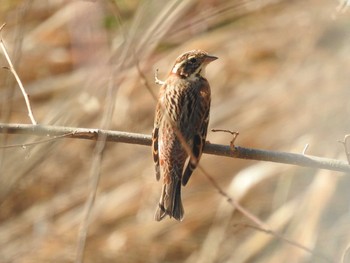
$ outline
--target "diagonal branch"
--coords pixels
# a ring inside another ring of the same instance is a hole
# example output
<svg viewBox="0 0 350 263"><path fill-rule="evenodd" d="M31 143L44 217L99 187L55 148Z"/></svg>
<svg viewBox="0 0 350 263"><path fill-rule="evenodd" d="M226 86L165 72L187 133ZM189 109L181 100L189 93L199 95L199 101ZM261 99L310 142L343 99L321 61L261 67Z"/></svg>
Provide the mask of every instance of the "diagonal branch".
<svg viewBox="0 0 350 263"><path fill-rule="evenodd" d="M221 156L244 159L264 161L280 163L331 170L341 172L350 173L350 165L344 161L308 155L300 154L257 149L235 146L233 151L229 145L214 144L207 142L204 149L204 153ZM117 142L150 146L151 144L151 137L150 135L116 131L93 129L83 128L65 127L42 125L18 124L8 124L0 123L0 133L9 134L28 134L38 136L53 137L57 136L69 138L79 139L98 140L99 134L106 136L106 141Z"/></svg>
<svg viewBox="0 0 350 263"><path fill-rule="evenodd" d="M25 101L28 111L28 115L33 125L37 124L37 123L34 117L31 106L29 98L29 96L26 92L22 83L22 82L17 73L10 58L2 38L0 38L0 46L9 65L9 67L4 67L7 69L13 74L19 86L24 97ZM0 26L0 34L1 32L1 31L4 27L7 24L2 24L4 25Z"/></svg>

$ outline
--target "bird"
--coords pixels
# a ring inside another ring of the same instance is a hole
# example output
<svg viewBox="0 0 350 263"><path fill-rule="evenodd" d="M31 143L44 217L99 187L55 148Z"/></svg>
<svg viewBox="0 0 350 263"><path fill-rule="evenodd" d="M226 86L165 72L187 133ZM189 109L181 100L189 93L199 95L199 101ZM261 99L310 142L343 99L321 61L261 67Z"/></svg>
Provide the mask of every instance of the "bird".
<svg viewBox="0 0 350 263"><path fill-rule="evenodd" d="M162 177L163 183L160 200L155 213L155 220L160 221L168 215L168 216L182 222L184 213L181 197L181 187L186 185L201 157L206 140L211 100L211 93L210 86L205 76L205 70L207 65L218 58L207 53L201 50L191 50L180 55L176 60L167 78L164 82L160 81L156 78L156 83L162 84L159 93L158 100L155 112L154 125L152 133L152 150L156 173L156 179L159 181Z"/></svg>

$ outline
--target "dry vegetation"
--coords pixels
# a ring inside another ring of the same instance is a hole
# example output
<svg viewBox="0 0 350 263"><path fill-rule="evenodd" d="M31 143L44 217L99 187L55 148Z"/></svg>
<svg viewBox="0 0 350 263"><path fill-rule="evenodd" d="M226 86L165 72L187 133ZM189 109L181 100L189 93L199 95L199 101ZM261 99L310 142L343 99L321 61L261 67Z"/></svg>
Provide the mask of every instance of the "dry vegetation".
<svg viewBox="0 0 350 263"><path fill-rule="evenodd" d="M155 102L137 70L137 63L156 94L159 87L153 83L154 70L159 67L159 78L164 79L174 60L180 53L195 48L203 49L221 58L206 69L212 88L212 106L210 128L225 128L241 132L235 144L248 147L295 152L301 152L308 142L308 154L346 160L342 145L338 143L350 129L350 44L349 12L336 13L337 1L317 0L261 0L234 0L138 1L0 0L0 24L7 23L2 35L17 70L29 94L37 121L42 124L113 129L151 134ZM200 172L196 172L183 192L185 219L181 223L167 219L159 223L152 220L161 188L155 177L150 147L108 143L103 156L96 201L93 207L86 243L84 262L312 262L339 262L350 241L349 175L328 171L278 164L248 161L205 155L200 163L227 192L276 231L314 251L309 253L248 226L251 222L233 209ZM95 142L69 139L61 139L24 148L0 149L0 262L74 262L77 252L78 236L91 186ZM4 69L0 71L0 123L30 123L24 101L11 73ZM0 135L1 146L43 140L37 137L18 135ZM231 138L227 133L209 133L208 140L217 143L228 144ZM110 120L107 113L114 104L114 116ZM0 66L7 66L5 58L0 55ZM350 255L343 261L350 262Z"/></svg>

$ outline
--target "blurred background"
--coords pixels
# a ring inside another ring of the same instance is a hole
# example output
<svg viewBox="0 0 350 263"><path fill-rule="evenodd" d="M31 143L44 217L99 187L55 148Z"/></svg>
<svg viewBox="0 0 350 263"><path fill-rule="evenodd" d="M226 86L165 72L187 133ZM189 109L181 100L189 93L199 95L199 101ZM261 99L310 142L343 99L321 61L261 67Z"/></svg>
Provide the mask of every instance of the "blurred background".
<svg viewBox="0 0 350 263"><path fill-rule="evenodd" d="M241 132L235 145L272 150L301 153L306 145L308 154L347 161L344 149L340 141L350 130L350 44L350 10L338 10L339 1L319 0L204 0L165 1L117 0L86 1L52 0L0 0L0 24L7 23L1 35L17 71L30 97L34 114L39 124L106 129L151 134L156 103L149 89L157 95L159 87L154 82L154 71L159 68L158 77L164 80L178 55L192 49L203 49L220 58L207 67L207 76L212 88L212 105L209 129L228 129ZM84 255L85 262L339 262L344 255L344 262L350 262L350 257L343 254L350 242L349 176L336 172L272 163L234 159L204 154L200 164L218 183L221 187L248 210L285 237L311 249L310 253L250 227L252 223L227 203L200 171L196 171L183 191L185 217L182 223L167 219L156 223L153 218L161 190L161 183L156 181L150 147L129 144L107 143L102 162L96 200L93 206ZM91 191L92 170L95 142L75 139L59 139L33 146L0 149L0 262L75 262L79 231L85 216L85 203ZM4 123L30 123L23 98L12 74L7 69L0 69L0 121ZM1 145L22 144L47 139L42 137L0 134ZM212 143L229 144L232 135L209 131L207 139ZM0 62L1 68L8 65L1 51ZM112 104L114 108L112 119L105 117Z"/></svg>

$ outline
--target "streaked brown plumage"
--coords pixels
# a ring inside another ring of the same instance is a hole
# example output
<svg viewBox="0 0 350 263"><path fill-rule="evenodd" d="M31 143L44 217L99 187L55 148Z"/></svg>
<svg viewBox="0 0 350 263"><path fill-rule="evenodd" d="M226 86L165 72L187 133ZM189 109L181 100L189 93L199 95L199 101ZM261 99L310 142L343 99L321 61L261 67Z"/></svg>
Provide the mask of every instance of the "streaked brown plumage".
<svg viewBox="0 0 350 263"><path fill-rule="evenodd" d="M180 55L177 59L168 77L160 89L158 104L157 104L153 131L152 135L153 143L153 154L156 170L156 176L157 180L163 177L163 186L160 201L155 216L156 221L161 221L166 215L182 221L184 213L181 198L181 185L186 185L201 156L206 137L209 118L210 103L211 99L209 82L204 78L205 67L217 58L199 50L193 50Z"/></svg>

